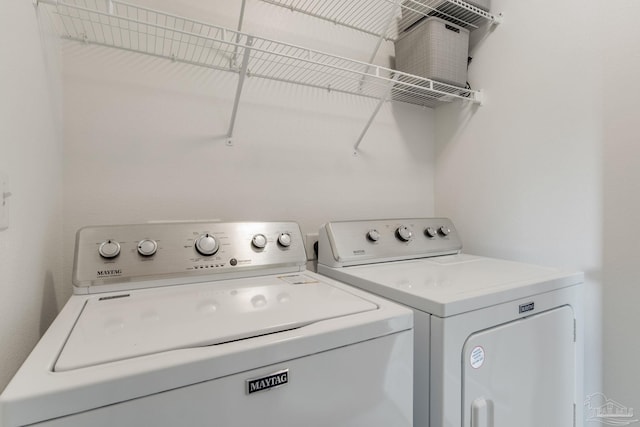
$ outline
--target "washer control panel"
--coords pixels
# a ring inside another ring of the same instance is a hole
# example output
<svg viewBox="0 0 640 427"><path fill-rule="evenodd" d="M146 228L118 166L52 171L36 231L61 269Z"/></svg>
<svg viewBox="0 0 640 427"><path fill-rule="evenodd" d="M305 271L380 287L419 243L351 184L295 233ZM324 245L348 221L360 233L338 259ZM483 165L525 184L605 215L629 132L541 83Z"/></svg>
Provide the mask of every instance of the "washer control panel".
<svg viewBox="0 0 640 427"><path fill-rule="evenodd" d="M95 226L83 228L77 231L73 279L76 288L88 288L92 286L166 279L183 280L186 284L194 279L201 280L224 278L254 276L265 270L289 268L299 272L307 264L302 234L296 222L248 222L220 223L195 222L191 223L162 223L112 226ZM86 289L80 293L91 292Z"/></svg>
<svg viewBox="0 0 640 427"><path fill-rule="evenodd" d="M407 219L372 220L331 222L324 225L321 229L319 235L319 263L331 266L344 266L396 260L419 258L457 253L461 250L462 245L452 222L446 218L415 218Z"/></svg>

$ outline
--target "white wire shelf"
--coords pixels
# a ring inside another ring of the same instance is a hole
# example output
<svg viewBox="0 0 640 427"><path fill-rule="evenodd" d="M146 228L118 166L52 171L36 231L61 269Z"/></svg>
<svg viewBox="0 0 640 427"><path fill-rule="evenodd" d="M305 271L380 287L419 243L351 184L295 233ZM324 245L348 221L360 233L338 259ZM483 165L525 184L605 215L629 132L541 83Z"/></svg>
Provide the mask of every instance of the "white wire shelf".
<svg viewBox="0 0 640 427"><path fill-rule="evenodd" d="M194 20L114 0L39 0L53 6L57 30L61 37L82 42L126 50L223 71L239 73L239 80L229 133L229 145L231 140L238 103L245 77L256 77L320 88L332 91L379 99L381 103L390 99L398 101L431 107L458 99L480 103L480 92L453 86L389 69L255 36Z"/></svg>
<svg viewBox="0 0 640 427"><path fill-rule="evenodd" d="M486 23L497 24L502 21L502 16L493 14L461 0L352 0L348 1L340 0L262 0L266 2L308 15L392 41L397 39L400 32L422 17L435 16L454 23L470 30L475 29Z"/></svg>

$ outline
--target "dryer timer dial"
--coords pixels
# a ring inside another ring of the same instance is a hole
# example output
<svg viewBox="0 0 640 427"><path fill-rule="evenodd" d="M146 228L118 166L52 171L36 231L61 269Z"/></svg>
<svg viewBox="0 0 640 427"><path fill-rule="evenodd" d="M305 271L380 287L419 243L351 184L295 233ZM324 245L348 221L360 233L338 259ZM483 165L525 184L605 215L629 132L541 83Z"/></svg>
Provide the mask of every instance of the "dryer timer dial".
<svg viewBox="0 0 640 427"><path fill-rule="evenodd" d="M398 239L404 242L408 242L412 237L412 231L406 226L400 226L396 231L396 235Z"/></svg>

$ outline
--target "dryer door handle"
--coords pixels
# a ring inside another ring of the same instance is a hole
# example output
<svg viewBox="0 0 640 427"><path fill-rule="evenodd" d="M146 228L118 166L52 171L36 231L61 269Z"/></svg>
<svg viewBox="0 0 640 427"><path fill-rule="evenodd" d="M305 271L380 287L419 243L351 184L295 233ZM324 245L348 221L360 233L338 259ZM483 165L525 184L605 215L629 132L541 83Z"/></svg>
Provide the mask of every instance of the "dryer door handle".
<svg viewBox="0 0 640 427"><path fill-rule="evenodd" d="M494 409L493 400L481 397L474 400L471 406L471 427L494 427Z"/></svg>

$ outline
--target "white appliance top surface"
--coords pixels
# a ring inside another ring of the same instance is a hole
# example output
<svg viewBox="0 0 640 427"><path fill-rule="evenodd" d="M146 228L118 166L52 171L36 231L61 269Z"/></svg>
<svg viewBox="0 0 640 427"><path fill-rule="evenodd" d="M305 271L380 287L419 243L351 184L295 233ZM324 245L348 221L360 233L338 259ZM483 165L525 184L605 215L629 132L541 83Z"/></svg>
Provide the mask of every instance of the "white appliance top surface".
<svg viewBox="0 0 640 427"><path fill-rule="evenodd" d="M86 227L77 232L74 271L74 293L0 396L0 425L9 427L29 425L203 382L377 339L393 334L413 330L413 313L405 307L304 269L306 261L303 236L297 224L292 222L181 222Z"/></svg>
<svg viewBox="0 0 640 427"><path fill-rule="evenodd" d="M323 282L313 275L301 273L279 275L226 281L148 289L87 297L84 307L55 365L55 371L65 371L177 349L215 345L292 329L323 320L378 309L376 304Z"/></svg>
<svg viewBox="0 0 640 427"><path fill-rule="evenodd" d="M522 263L481 257L465 254L450 255L403 261L398 261L339 268L330 268L319 266L320 272L335 278L420 310L442 317L461 313L575 284L582 282L582 273L573 273L557 269Z"/></svg>

